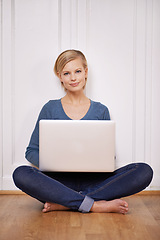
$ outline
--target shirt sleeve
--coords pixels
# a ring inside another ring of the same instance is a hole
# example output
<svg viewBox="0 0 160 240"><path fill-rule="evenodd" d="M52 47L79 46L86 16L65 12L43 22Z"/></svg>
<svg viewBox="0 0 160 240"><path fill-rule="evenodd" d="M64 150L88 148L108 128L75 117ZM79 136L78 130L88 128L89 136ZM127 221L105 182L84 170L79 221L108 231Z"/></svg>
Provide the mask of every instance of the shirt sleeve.
<svg viewBox="0 0 160 240"><path fill-rule="evenodd" d="M47 119L49 118L48 114L49 115L47 107L47 105L44 105L44 106L41 111L40 113L34 129L33 133L32 133L30 141L28 147L26 149L25 156L28 161L34 165L38 167L39 167L39 121L42 119Z"/></svg>
<svg viewBox="0 0 160 240"><path fill-rule="evenodd" d="M110 120L110 115L109 111L107 107L105 107L103 117L104 120Z"/></svg>

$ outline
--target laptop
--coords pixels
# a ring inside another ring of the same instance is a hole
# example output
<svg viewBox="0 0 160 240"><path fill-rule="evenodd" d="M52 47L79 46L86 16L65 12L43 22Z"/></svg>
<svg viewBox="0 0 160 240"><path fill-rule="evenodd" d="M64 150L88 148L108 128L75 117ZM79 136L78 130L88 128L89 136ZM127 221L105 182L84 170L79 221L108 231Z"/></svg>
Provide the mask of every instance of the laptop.
<svg viewBox="0 0 160 240"><path fill-rule="evenodd" d="M41 171L72 172L111 172L115 170L115 121L97 120L40 120L39 125L39 167Z"/></svg>

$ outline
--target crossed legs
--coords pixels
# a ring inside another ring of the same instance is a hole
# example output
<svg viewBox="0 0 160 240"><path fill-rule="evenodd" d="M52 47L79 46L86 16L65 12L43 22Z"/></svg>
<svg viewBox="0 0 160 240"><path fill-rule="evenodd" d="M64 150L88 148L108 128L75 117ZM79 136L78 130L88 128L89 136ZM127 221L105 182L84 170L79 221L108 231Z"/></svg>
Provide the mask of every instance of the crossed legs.
<svg viewBox="0 0 160 240"><path fill-rule="evenodd" d="M16 186L26 193L44 203L44 207L42 211L46 212L58 210L66 210L70 209L82 211L86 209L85 205L87 205L87 212L116 212L124 214L128 212L128 203L120 198L134 194L141 191L149 185L152 179L153 172L149 165L142 163L136 163L134 164L130 164L126 166L115 171L110 177L104 178L100 181L98 179L96 184L95 181L86 187L84 181L84 188L79 192L72 187L67 187L64 182L62 183L45 175L38 170L34 168L27 166L23 166L16 169L13 175L14 183L15 181Z"/></svg>

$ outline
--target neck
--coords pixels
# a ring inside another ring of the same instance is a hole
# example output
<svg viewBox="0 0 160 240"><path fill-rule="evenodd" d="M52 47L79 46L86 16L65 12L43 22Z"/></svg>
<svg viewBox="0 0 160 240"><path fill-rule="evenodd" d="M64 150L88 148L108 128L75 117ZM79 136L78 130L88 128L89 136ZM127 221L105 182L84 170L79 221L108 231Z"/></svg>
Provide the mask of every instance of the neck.
<svg viewBox="0 0 160 240"><path fill-rule="evenodd" d="M67 92L67 93L63 99L65 102L70 103L75 105L83 103L87 100L89 99L85 96L85 95L83 91L79 92L75 92L77 93L71 92Z"/></svg>

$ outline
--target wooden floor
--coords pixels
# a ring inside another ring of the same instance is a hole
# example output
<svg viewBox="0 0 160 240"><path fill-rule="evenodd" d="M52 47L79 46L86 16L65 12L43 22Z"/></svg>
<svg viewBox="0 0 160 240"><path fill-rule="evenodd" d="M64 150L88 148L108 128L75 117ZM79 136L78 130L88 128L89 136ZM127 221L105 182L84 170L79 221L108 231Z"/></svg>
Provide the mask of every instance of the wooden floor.
<svg viewBox="0 0 160 240"><path fill-rule="evenodd" d="M33 239L40 240L104 240L120 240L118 239L127 240L160 240L160 195L137 195L125 198L125 199L129 204L130 210L128 214L124 215L112 213L92 213L84 214L76 212L64 211L66 212L51 212L45 214L41 212L42 204L28 196L24 195L0 195L0 240L29 240Z"/></svg>

